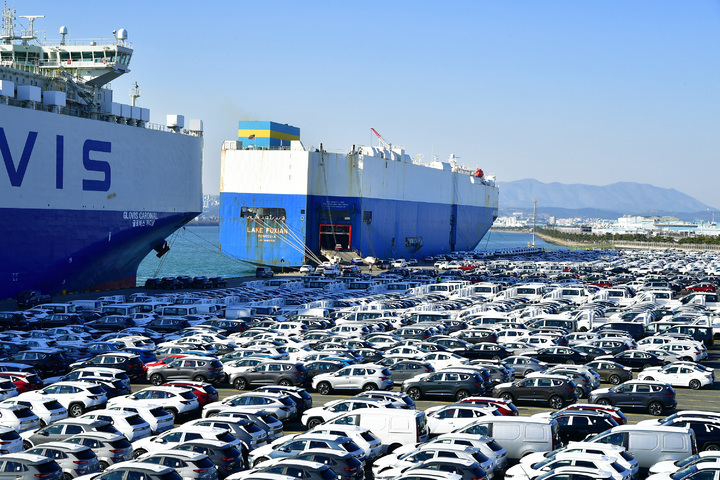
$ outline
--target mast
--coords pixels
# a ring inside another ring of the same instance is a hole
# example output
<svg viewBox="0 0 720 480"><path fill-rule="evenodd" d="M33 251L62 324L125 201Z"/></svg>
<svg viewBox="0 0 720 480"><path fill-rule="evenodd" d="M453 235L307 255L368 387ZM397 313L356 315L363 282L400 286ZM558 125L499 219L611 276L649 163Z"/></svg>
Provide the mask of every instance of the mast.
<svg viewBox="0 0 720 480"><path fill-rule="evenodd" d="M537 199L534 199L533 202L534 206L533 213L533 218L532 239L532 246L534 249L535 245L535 238L536 218L536 211Z"/></svg>

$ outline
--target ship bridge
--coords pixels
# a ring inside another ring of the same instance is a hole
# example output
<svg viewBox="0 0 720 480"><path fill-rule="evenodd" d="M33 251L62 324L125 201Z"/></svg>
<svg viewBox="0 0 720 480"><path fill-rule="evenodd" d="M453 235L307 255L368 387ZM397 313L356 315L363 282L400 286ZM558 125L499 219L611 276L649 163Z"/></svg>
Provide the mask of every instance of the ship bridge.
<svg viewBox="0 0 720 480"><path fill-rule="evenodd" d="M29 20L29 28L16 32L15 27L15 9L3 9L3 23L0 32L0 66L6 67L52 78L70 76L73 80L96 87L100 87L130 71L129 66L133 51L131 43L127 41L127 30L121 29L113 32L113 38L105 39L67 39L68 31L66 27L61 27L59 32L63 39L52 41L39 41L39 31L34 30L34 21L44 16L19 16Z"/></svg>

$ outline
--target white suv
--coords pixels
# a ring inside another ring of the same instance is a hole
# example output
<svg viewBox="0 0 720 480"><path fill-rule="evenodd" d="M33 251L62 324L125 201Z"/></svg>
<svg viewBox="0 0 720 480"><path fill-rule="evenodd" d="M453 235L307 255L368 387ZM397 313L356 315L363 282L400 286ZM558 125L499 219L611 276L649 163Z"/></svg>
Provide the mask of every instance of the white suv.
<svg viewBox="0 0 720 480"><path fill-rule="evenodd" d="M3 401L0 405L15 405L24 406L30 408L34 414L39 417L43 425L47 425L56 421L64 419L68 417L68 410L59 402L53 398L49 398L47 395L35 394L31 391L25 393L20 396Z"/></svg>
<svg viewBox="0 0 720 480"><path fill-rule="evenodd" d="M110 422L116 429L132 442L151 436L151 429L149 424L136 413L104 409L93 412L84 414L81 418L87 418L95 420L101 420Z"/></svg>
<svg viewBox="0 0 720 480"><path fill-rule="evenodd" d="M165 432L159 435L145 438L133 443L134 453L134 457L136 458L149 452L155 452L170 449L184 442L197 439L218 440L229 443L236 447L241 442L235 437L229 433L227 429L201 426L193 425L195 426L181 426Z"/></svg>
<svg viewBox="0 0 720 480"><path fill-rule="evenodd" d="M389 390L393 388L394 384L391 373L387 367L375 364L359 364L346 367L334 373L322 374L315 376L312 381L312 386L320 393L324 395L328 395L334 390Z"/></svg>
<svg viewBox="0 0 720 480"><path fill-rule="evenodd" d="M173 428L174 424L174 416L166 411L158 404L134 405L116 405L107 407L107 411L112 412L118 411L138 414L141 418L149 424L151 431L151 435L156 435Z"/></svg>
<svg viewBox="0 0 720 480"><path fill-rule="evenodd" d="M184 388L161 386L156 386L143 389L130 395L115 397L108 402L109 406L119 405L123 406L161 404L165 410L176 418L181 415L190 414L199 410L199 403L197 398L189 388Z"/></svg>
<svg viewBox="0 0 720 480"><path fill-rule="evenodd" d="M32 395L40 394L56 400L67 409L69 417L78 417L87 411L102 408L104 408L108 401L106 392L97 384L82 382L63 381L55 383L35 392L31 392ZM16 397L21 400L24 394Z"/></svg>

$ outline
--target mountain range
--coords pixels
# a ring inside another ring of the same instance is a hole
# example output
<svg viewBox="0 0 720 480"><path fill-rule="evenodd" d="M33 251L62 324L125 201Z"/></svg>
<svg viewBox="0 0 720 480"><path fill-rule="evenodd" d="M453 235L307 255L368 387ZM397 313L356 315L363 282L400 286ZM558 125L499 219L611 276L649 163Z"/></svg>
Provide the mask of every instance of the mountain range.
<svg viewBox="0 0 720 480"><path fill-rule="evenodd" d="M615 219L624 215L663 216L671 216L688 221L710 219L712 208L688 195L673 189L656 187L652 185L629 182L619 182L604 186L577 184L545 183L532 179L500 183L500 215L506 215L512 212L533 212L533 200L537 199L537 211L539 215L561 218L575 217Z"/></svg>

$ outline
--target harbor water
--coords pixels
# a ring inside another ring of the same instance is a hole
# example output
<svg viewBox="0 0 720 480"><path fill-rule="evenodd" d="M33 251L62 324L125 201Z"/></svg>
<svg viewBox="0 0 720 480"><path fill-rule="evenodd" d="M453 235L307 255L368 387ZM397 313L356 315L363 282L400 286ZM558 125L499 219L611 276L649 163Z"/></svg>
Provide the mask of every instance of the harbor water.
<svg viewBox="0 0 720 480"><path fill-rule="evenodd" d="M218 240L219 226L188 226L179 230L167 239L171 250L161 258L156 257L155 252L151 252L139 265L137 276L137 284L142 286L147 278L184 275L193 276L220 276L230 278L254 274L255 267L249 263L227 256L221 252ZM490 230L478 245L477 250L494 250L527 246L532 243L532 235L527 233L499 232ZM563 247L547 243L536 237L534 245L550 250L562 249Z"/></svg>

